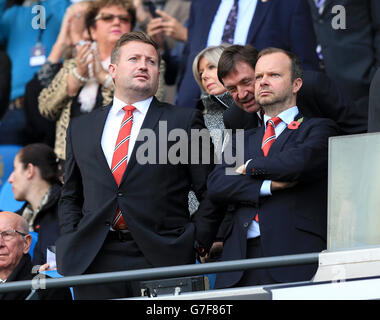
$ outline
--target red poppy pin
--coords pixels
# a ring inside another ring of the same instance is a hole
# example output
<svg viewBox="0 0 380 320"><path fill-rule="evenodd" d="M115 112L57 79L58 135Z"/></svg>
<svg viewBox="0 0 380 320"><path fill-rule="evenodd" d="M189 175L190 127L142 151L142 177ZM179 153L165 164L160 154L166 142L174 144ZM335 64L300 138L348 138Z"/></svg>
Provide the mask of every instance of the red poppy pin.
<svg viewBox="0 0 380 320"><path fill-rule="evenodd" d="M294 130L298 129L298 128L303 121L303 118L298 119L297 121L293 121L288 125L288 129Z"/></svg>

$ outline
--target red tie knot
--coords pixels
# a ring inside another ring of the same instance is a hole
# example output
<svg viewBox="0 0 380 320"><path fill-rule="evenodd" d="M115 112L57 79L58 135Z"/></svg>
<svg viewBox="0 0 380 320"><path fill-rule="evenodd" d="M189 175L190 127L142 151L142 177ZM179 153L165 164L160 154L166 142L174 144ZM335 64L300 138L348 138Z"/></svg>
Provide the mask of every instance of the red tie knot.
<svg viewBox="0 0 380 320"><path fill-rule="evenodd" d="M136 109L135 107L131 105L126 105L128 106L124 106L123 109L126 113L132 114Z"/></svg>
<svg viewBox="0 0 380 320"><path fill-rule="evenodd" d="M281 118L277 117L272 117L274 118L269 119L267 123L268 126L270 124L274 128L282 121Z"/></svg>

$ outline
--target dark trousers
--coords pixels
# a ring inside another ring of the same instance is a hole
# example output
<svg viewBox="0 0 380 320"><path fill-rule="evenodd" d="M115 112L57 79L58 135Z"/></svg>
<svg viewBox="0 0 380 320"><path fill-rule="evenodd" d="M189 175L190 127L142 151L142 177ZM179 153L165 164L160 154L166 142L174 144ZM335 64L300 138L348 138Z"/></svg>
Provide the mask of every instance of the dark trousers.
<svg viewBox="0 0 380 320"><path fill-rule="evenodd" d="M239 282L234 286L237 287L250 286L259 285L272 284L276 282L271 276L267 269L249 269L244 271L243 275ZM255 258L259 258L263 257L263 254L260 237L255 238L247 240L247 245L246 258L248 259Z"/></svg>
<svg viewBox="0 0 380 320"><path fill-rule="evenodd" d="M267 269L247 269L242 272L238 271L228 272L217 274L215 288L217 289L221 289L229 287L237 287L252 286L270 284L277 283L271 276ZM260 236L256 238L250 239L247 240L246 259L260 258L264 256L261 244Z"/></svg>
<svg viewBox="0 0 380 320"><path fill-rule="evenodd" d="M130 235L125 238L127 239L120 240L115 232L110 231L100 251L85 273L86 274L121 271L125 271L153 267L144 257L142 253L133 239ZM137 296L141 295L139 287L139 281L117 281L117 282L80 286L74 287L74 300L90 300L123 298Z"/></svg>

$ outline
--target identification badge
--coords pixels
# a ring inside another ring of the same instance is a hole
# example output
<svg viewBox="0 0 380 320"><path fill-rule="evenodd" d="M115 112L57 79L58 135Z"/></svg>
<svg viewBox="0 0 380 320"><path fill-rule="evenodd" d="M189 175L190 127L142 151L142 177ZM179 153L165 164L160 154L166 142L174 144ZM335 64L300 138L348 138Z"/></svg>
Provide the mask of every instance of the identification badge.
<svg viewBox="0 0 380 320"><path fill-rule="evenodd" d="M37 44L37 45L31 48L30 62L30 66L32 67L39 66L43 65L46 61L46 50L45 46L41 45L42 44Z"/></svg>

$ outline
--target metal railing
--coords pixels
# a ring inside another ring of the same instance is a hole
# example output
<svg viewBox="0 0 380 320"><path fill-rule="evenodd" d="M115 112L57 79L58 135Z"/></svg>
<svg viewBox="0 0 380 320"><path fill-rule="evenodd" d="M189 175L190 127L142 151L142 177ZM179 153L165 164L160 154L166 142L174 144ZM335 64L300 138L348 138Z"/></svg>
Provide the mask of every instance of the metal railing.
<svg viewBox="0 0 380 320"><path fill-rule="evenodd" d="M139 280L151 280L189 276L222 272L264 268L318 263L319 253L302 254L259 258L207 263L154 268L125 271L101 273L75 276L68 276L60 278L50 278L46 279L43 275L38 275L32 280L17 281L6 283L0 285L0 292L21 291L28 290L57 288L78 286L83 285L90 285L122 281Z"/></svg>

